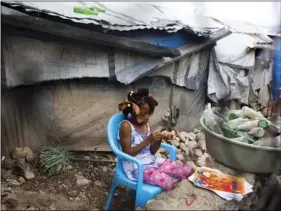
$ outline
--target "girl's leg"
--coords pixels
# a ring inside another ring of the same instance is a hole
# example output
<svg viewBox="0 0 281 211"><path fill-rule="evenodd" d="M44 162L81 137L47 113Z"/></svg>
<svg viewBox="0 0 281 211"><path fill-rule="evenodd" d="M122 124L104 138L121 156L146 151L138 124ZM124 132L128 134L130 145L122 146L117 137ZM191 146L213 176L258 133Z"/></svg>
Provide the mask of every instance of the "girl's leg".
<svg viewBox="0 0 281 211"><path fill-rule="evenodd" d="M165 160L159 167L162 172L164 172L169 175L180 179L185 179L193 173L194 171L191 166L183 164L182 162L178 161Z"/></svg>
<svg viewBox="0 0 281 211"><path fill-rule="evenodd" d="M165 190L171 190L179 180L161 171L160 169L156 168L149 168L144 171L144 183L152 185L158 186Z"/></svg>

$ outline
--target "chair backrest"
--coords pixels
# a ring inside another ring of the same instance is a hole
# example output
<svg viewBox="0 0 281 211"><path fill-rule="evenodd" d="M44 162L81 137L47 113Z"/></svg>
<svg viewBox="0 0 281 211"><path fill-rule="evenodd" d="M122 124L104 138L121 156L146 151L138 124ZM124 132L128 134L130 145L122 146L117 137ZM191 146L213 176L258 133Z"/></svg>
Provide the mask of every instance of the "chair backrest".
<svg viewBox="0 0 281 211"><path fill-rule="evenodd" d="M118 155L118 152L120 152L120 146L117 139L118 132L120 123L125 119L125 116L121 113L120 113L112 116L109 121L107 127L107 136L110 147L115 154Z"/></svg>

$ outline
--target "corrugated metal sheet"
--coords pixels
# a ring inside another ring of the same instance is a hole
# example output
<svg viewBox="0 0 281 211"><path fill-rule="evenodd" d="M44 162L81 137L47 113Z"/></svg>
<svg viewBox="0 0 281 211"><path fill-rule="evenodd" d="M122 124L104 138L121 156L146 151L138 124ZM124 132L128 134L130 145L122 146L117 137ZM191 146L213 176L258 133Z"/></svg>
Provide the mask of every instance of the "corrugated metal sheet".
<svg viewBox="0 0 281 211"><path fill-rule="evenodd" d="M99 32L94 29L85 29L68 24L62 23L58 21L52 21L47 19L29 15L24 13L5 6L1 6L1 17L3 32L7 34L11 33L16 36L31 37L35 39L39 39L43 40L50 39L57 40L57 42L59 37L61 42L67 41L71 43L78 43L88 47L92 45L101 45L125 50L129 50L131 52L135 52L147 55L154 57L175 57L181 55L177 49L170 48L163 46L152 44L146 40L131 39L126 37L120 36L115 36L111 34L116 31L111 31L111 33L105 33ZM177 33L170 34L166 32L167 35L173 35ZM117 31L122 34L126 32Z"/></svg>
<svg viewBox="0 0 281 211"><path fill-rule="evenodd" d="M254 43L271 43L273 42L271 38L270 37L266 35L267 34L254 25L248 22L242 21L238 21L223 19L211 18L215 21L227 27L234 33L246 34L252 38L253 40L254 38Z"/></svg>
<svg viewBox="0 0 281 211"><path fill-rule="evenodd" d="M206 36L225 27L209 18L199 15L187 15L183 17L177 18L177 11L146 3L122 2L77 2L42 2L10 1L1 1L14 8L23 7L27 13L32 12L44 13L49 15L56 16L76 22L84 24L93 24L102 26L105 29L122 31L126 31L144 29L151 29L164 30L168 32L175 32L184 29L202 36ZM74 12L74 6L97 6L104 9L105 12L99 13L97 16L80 14Z"/></svg>

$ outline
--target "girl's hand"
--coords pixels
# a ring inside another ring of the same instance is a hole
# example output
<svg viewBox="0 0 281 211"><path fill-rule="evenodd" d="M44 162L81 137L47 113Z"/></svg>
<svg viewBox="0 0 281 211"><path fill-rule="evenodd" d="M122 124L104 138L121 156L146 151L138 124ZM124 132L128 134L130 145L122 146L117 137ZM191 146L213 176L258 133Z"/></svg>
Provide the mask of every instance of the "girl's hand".
<svg viewBox="0 0 281 211"><path fill-rule="evenodd" d="M161 132L162 138L162 139L167 140L172 140L172 139L174 135L172 132L165 131Z"/></svg>
<svg viewBox="0 0 281 211"><path fill-rule="evenodd" d="M162 139L162 136L160 132L155 132L151 133L148 137L148 140L151 144L156 142Z"/></svg>

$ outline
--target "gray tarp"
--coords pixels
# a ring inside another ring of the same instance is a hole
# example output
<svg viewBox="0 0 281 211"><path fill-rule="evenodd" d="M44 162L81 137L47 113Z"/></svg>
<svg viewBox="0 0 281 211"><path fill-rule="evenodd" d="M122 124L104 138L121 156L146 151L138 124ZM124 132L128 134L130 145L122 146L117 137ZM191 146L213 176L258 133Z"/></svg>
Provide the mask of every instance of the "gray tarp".
<svg viewBox="0 0 281 211"><path fill-rule="evenodd" d="M165 89L167 98L180 110L180 115L178 127L182 129L198 123L198 118L203 110L205 103L207 75L208 75L208 62L210 55L211 48L206 48L196 53L184 56L175 62L169 58L163 58L169 61L168 65L163 64L158 68L143 75L141 71L148 70L145 64L156 60L149 57L145 57L118 50L117 49L113 52L105 48L86 49L80 46L61 44L55 42L35 40L21 37L5 36L3 39L3 49L6 78L8 87L38 83L45 81L88 77L93 78L109 78L110 75L109 70L112 61L108 55L114 53L114 59L115 73L123 72L124 78L119 79L121 82L128 81L126 78L126 71L131 70L129 75L133 76L133 80L130 84L146 76L153 78L160 76L170 79L173 84L175 84L174 89L173 96L170 96L170 89Z"/></svg>
<svg viewBox="0 0 281 211"><path fill-rule="evenodd" d="M232 33L230 36L218 41L216 46L211 55L208 82L208 97L215 102L217 102L222 99L236 99L243 103L248 104L252 97L251 94L258 95L255 91L269 84L271 80L271 75L272 67L271 63L272 61L271 57L266 54L256 58L256 45L259 43L265 43L264 41L257 37L246 34L238 33ZM261 60L265 60L262 65L256 65ZM266 63L270 64L267 67Z"/></svg>
<svg viewBox="0 0 281 211"><path fill-rule="evenodd" d="M110 66L113 65L115 68L115 73L117 80L123 83L128 84L144 76L162 76L170 78L173 83L179 86L195 90L199 89L202 76L207 73L209 55L210 49L205 49L193 54L184 56L179 60L173 63L173 59L169 58L153 58L140 56L119 50L111 51L106 48L98 47L94 49L87 49L74 45L61 44L54 42L48 42L20 37L3 36L3 49L7 86L12 87L20 85L25 85L45 81L87 77L106 78L110 78ZM108 54L113 54L114 59L112 64L112 58Z"/></svg>

